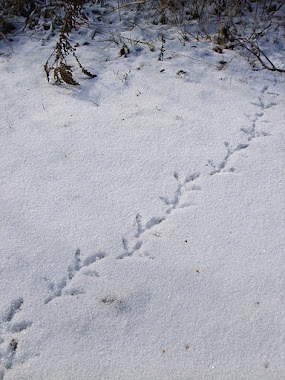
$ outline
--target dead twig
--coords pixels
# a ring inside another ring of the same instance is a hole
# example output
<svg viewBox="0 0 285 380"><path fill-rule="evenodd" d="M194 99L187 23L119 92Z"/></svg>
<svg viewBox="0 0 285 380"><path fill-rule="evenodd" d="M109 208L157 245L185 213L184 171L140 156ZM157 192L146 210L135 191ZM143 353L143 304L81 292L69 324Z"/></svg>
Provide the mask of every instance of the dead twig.
<svg viewBox="0 0 285 380"><path fill-rule="evenodd" d="M260 48L257 41L256 40L252 41L252 40L245 38L239 38L234 36L235 41L242 47L255 56L262 66L266 69L270 71L274 71L282 73L285 73L285 69L281 69L275 66L275 65L268 57Z"/></svg>
<svg viewBox="0 0 285 380"><path fill-rule="evenodd" d="M14 51L10 41L7 39L4 33L0 31L0 36L2 36L2 38L6 41L10 48L13 53L14 53Z"/></svg>
<svg viewBox="0 0 285 380"><path fill-rule="evenodd" d="M148 2L150 0L139 0L141 1L136 1L124 4L121 5L117 7L112 9L112 10L106 12L99 17L104 17L104 16L117 10L119 10L125 7L132 5L139 4L143 4Z"/></svg>

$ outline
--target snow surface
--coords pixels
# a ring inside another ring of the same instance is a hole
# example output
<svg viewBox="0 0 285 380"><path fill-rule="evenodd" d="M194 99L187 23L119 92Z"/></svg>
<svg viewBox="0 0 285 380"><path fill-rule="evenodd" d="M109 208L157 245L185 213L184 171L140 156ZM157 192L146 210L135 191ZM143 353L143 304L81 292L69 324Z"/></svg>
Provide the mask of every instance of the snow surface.
<svg viewBox="0 0 285 380"><path fill-rule="evenodd" d="M99 76L93 80L76 73L80 87L48 84L42 67L55 45L56 37L41 41L39 35L26 32L15 38L10 47L5 40L0 41L1 168L0 355L0 379L62 380L73 379L221 379L280 380L285 378L284 349L284 300L285 204L284 200L285 100L284 74L263 70L253 71L247 60L236 52L225 50L222 56L212 50L210 43L193 41L183 44L175 37L175 29L159 26L149 28L148 35L155 48L150 50L147 45L131 44L128 58L118 57L119 47L104 40L103 33L91 41L90 34L74 34L73 39L80 44L77 54L86 67ZM130 32L124 32L129 39L146 40L145 32L136 27ZM159 61L161 27L165 40L163 61Z"/></svg>

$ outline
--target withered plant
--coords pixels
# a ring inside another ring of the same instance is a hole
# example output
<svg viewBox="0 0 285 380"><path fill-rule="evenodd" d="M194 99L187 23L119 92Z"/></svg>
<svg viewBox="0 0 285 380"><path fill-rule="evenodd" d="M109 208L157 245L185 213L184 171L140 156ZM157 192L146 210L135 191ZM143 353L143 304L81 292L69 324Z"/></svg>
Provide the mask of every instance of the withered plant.
<svg viewBox="0 0 285 380"><path fill-rule="evenodd" d="M78 85L79 83L74 80L73 75L73 66L67 63L67 56L72 55L75 60L83 73L91 78L95 78L96 76L83 67L76 54L76 49L71 43L69 37L70 32L77 26L77 20L80 16L80 14L82 7L82 1L78 0L73 0L67 7L63 25L60 30L59 39L54 50L46 62L44 66L48 82L50 79L50 74L53 73L53 77L55 82L59 84L64 83L72 85Z"/></svg>

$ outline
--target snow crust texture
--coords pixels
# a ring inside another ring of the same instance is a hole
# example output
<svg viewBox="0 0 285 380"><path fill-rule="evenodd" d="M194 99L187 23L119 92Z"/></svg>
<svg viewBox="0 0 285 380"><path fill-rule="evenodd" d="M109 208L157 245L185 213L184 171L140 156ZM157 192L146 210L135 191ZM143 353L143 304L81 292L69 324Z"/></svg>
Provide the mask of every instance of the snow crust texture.
<svg viewBox="0 0 285 380"><path fill-rule="evenodd" d="M284 74L263 70L253 71L245 58L233 51L224 51L222 67L221 55L213 51L208 42L182 44L165 32L164 60L158 60L160 39L151 38L156 50L132 47L128 57L119 57L117 45L109 45L102 39L88 40L89 46L83 45L89 34L79 36L78 56L98 75L95 79L86 79L78 73L80 86L54 85L46 83L42 66L56 39L39 41L26 35L14 39L13 50L4 41L0 41L1 175L0 342L0 379L9 380L127 379L212 380L280 380L285 378L284 349L284 287L285 218L284 185L285 99ZM130 39L145 38L144 31L134 28Z"/></svg>

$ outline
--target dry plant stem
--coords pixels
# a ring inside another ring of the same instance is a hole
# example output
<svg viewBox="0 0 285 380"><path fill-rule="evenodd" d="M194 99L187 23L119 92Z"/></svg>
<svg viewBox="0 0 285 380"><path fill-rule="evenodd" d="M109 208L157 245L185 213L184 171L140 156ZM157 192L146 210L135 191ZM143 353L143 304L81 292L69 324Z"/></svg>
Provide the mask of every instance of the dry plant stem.
<svg viewBox="0 0 285 380"><path fill-rule="evenodd" d="M10 41L6 38L5 34L0 31L0 34L2 37L7 43L11 49L11 50L14 54L14 51Z"/></svg>
<svg viewBox="0 0 285 380"><path fill-rule="evenodd" d="M199 35L198 31L196 36L191 33L185 29L184 33L185 35L187 34L197 41L198 43L199 41ZM208 38L208 35L206 35L206 38Z"/></svg>
<svg viewBox="0 0 285 380"><path fill-rule="evenodd" d="M165 41L164 37L162 35L161 40L161 46L159 58L160 61L164 61L163 60L165 49L164 47Z"/></svg>
<svg viewBox="0 0 285 380"><path fill-rule="evenodd" d="M285 2L283 2L277 7L279 8L277 8L271 12L270 16L269 17L269 18L273 18L271 17L278 12L285 4Z"/></svg>
<svg viewBox="0 0 285 380"><path fill-rule="evenodd" d="M258 6L258 2L257 0L256 5L254 19L257 20L257 16Z"/></svg>
<svg viewBox="0 0 285 380"><path fill-rule="evenodd" d="M199 11L199 6L198 9L199 19L201 19L204 9L205 5L207 4L208 7L208 3L207 0L203 0L200 10ZM197 7L197 2L196 5Z"/></svg>
<svg viewBox="0 0 285 380"><path fill-rule="evenodd" d="M194 58L188 55L178 52L172 50L168 50L168 48L166 51L174 54L183 56L195 61L198 62L202 63L209 66L212 66L218 69L219 67L218 65L211 63L205 61L200 59Z"/></svg>
<svg viewBox="0 0 285 380"><path fill-rule="evenodd" d="M237 38L235 38L239 45L246 49L248 51L255 56L264 68L271 71L276 71L281 73L285 73L284 69L277 68L274 64L259 47L257 43L257 41L255 44L247 39ZM248 43L251 46L247 46ZM263 61L267 61L267 64Z"/></svg>
<svg viewBox="0 0 285 380"><path fill-rule="evenodd" d="M27 18L26 22L22 30L23 32L27 26L32 21L33 17L33 16L38 9L38 8L37 4L34 9Z"/></svg>
<svg viewBox="0 0 285 380"><path fill-rule="evenodd" d="M119 42L122 41L126 40L132 43L145 45L152 49L154 48L153 44L148 42L137 40L131 38L125 37L123 37L119 34L114 33L110 31L109 31L112 37L112 41L117 45L119 45ZM116 37L120 40L115 40L117 39L114 37Z"/></svg>
<svg viewBox="0 0 285 380"><path fill-rule="evenodd" d="M121 9L128 6L138 4L143 4L148 2L151 0L140 0L142 1L137 1L124 4L122 4L115 8L111 10L106 12L99 17L103 17L108 14Z"/></svg>
<svg viewBox="0 0 285 380"><path fill-rule="evenodd" d="M79 85L73 78L72 71L72 66L67 64L66 57L71 53L77 62L82 72L86 75L94 79L96 76L83 67L76 55L75 50L70 43L68 37L62 32L60 35L59 41L56 46L53 52L45 63L44 67L46 74L48 82L50 77L50 72L53 72L54 80L56 83L60 84L64 82L71 85ZM54 57L54 62L50 67L49 62L52 57Z"/></svg>
<svg viewBox="0 0 285 380"><path fill-rule="evenodd" d="M76 27L77 23L77 17L79 17L81 9L81 5L76 3L70 4L67 9L64 19L64 24L60 31L59 41L57 42L56 47L44 65L44 69L46 73L47 79L49 82L50 74L53 71L54 82L60 84L64 82L70 85L76 85L80 84L74 80L72 66L67 63L67 59L68 55L72 54L80 68L83 73L91 78L95 78L96 76L83 67L75 53L75 49L70 42L69 37L69 33ZM50 66L49 61L54 58L52 63Z"/></svg>

